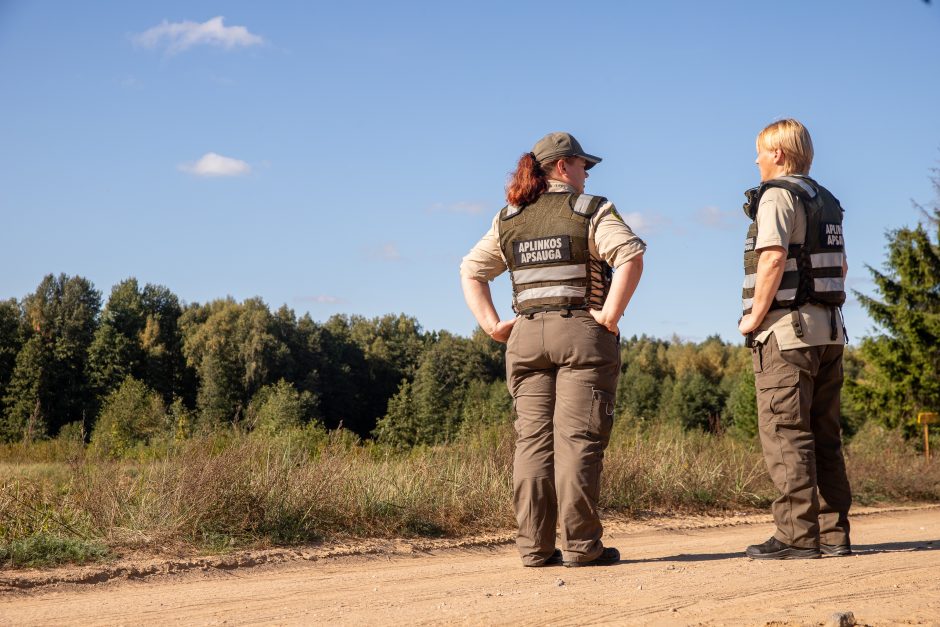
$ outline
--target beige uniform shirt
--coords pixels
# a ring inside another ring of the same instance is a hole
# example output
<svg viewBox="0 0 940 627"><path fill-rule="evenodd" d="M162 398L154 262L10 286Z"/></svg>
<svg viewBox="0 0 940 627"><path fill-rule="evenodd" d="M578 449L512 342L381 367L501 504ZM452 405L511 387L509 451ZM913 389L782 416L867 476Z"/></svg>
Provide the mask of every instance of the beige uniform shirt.
<svg viewBox="0 0 940 627"><path fill-rule="evenodd" d="M833 344L844 344L843 323L840 310L836 309L836 339L831 339L831 310L827 307L811 304L805 304L799 308L803 333L803 337L796 337L789 308L769 311L755 332L755 342L764 343L773 332L781 350ZM805 241L806 227L806 213L801 200L790 192L782 188L772 187L765 191L761 198L757 213L758 234L755 248L759 249L771 246L779 246L785 249L791 244L800 244Z"/></svg>
<svg viewBox="0 0 940 627"><path fill-rule="evenodd" d="M594 259L601 259L611 266L617 268L646 250L646 243L632 232L617 212L612 202L608 201L601 205L590 221L588 233L589 253ZM497 213L488 231L463 259L460 268L461 276L485 282L490 281L508 269L500 248L499 225L501 216ZM578 193L570 185L550 179L548 192Z"/></svg>

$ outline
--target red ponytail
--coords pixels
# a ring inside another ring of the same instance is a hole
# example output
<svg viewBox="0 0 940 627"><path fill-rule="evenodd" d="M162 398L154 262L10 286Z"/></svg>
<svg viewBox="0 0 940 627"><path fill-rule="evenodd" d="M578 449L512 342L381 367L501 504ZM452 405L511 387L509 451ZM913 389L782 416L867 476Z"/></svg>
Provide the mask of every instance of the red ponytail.
<svg viewBox="0 0 940 627"><path fill-rule="evenodd" d="M532 203L543 193L548 189L548 183L545 173L532 153L525 153L520 158L515 171L506 189L506 197L507 203L518 207L522 207Z"/></svg>

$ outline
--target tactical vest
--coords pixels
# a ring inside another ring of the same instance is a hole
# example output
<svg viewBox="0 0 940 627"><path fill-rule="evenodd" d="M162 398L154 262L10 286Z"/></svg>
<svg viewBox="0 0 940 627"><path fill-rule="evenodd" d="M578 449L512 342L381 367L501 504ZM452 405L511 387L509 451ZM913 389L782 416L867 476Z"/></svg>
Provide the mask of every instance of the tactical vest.
<svg viewBox="0 0 940 627"><path fill-rule="evenodd" d="M756 214L763 193L770 187L779 187L790 191L801 201L806 213L806 236L803 244L791 244L788 248L784 272L770 309L788 308L795 309L806 303L839 308L845 301L843 266L845 259L843 232L843 210L839 202L829 191L807 176L792 175L769 180L745 192L747 199L743 209L751 222L745 242L744 258L745 275L742 293L742 305L745 316L752 310L759 253L755 249L757 234Z"/></svg>
<svg viewBox="0 0 940 627"><path fill-rule="evenodd" d="M527 314L543 311L601 308L610 288L611 268L603 261L591 258L588 237L590 220L606 199L602 197L580 194L547 192L543 194L533 203L524 207L506 206L500 213L499 232L500 246L511 275L513 291L513 308L516 313Z"/></svg>

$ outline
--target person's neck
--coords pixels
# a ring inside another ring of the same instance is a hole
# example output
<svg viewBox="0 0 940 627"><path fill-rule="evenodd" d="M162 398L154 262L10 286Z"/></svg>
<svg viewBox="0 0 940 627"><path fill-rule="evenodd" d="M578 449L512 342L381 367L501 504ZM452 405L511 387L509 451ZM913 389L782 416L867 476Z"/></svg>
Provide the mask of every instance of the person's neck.
<svg viewBox="0 0 940 627"><path fill-rule="evenodd" d="M577 192L577 189L570 183L566 181L560 179L548 177L549 189L556 188L564 188L573 192Z"/></svg>
<svg viewBox="0 0 940 627"><path fill-rule="evenodd" d="M766 180L771 180L791 175L791 173L787 172L783 167L777 169L770 173L770 174Z"/></svg>

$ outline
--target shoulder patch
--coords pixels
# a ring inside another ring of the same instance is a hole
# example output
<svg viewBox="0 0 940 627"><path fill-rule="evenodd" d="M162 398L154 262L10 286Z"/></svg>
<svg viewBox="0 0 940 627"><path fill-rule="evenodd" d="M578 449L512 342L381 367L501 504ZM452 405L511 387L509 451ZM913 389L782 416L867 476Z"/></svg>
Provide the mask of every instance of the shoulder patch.
<svg viewBox="0 0 940 627"><path fill-rule="evenodd" d="M578 195L578 197L573 207L573 211L578 214L584 216L590 215L589 211L591 202L594 198L593 196L585 194Z"/></svg>
<svg viewBox="0 0 940 627"><path fill-rule="evenodd" d="M802 200L813 200L817 195L817 190L808 181L801 177L793 176L784 176L764 182L761 187L765 188L776 187L784 189L791 192Z"/></svg>
<svg viewBox="0 0 940 627"><path fill-rule="evenodd" d="M506 220L516 216L522 211L522 207L520 207L513 205L507 205L501 212L501 219Z"/></svg>
<svg viewBox="0 0 940 627"><path fill-rule="evenodd" d="M580 194L571 209L577 214L584 217L592 217L599 207L607 200L605 197L585 194Z"/></svg>

